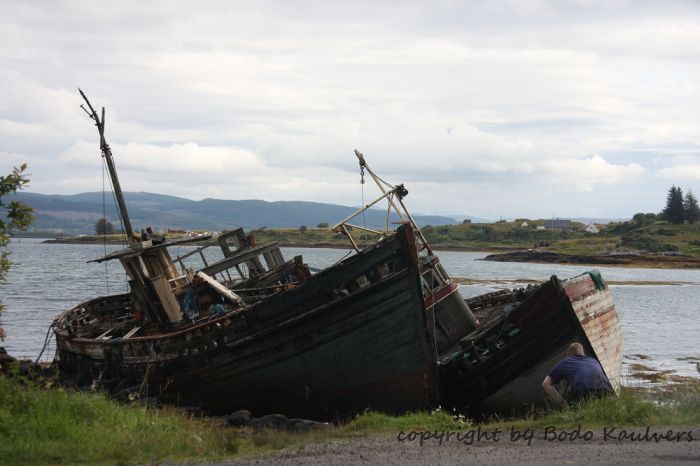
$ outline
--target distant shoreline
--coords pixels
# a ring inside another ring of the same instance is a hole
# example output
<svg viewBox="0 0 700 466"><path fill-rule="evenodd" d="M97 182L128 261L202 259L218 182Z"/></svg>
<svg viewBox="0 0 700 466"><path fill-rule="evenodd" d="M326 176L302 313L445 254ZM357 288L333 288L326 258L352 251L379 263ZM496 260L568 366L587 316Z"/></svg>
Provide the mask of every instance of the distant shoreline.
<svg viewBox="0 0 700 466"><path fill-rule="evenodd" d="M100 239L64 239L50 238L41 242L47 244L63 244L86 245L100 245L104 244L115 245L124 245L123 241L108 239L104 241ZM431 245L431 249L438 251L475 252L495 252L512 251L511 247L472 247L441 245ZM307 243L278 243L279 248L280 247L332 249L353 249L349 244L315 243L311 244Z"/></svg>
<svg viewBox="0 0 700 466"><path fill-rule="evenodd" d="M44 244L64 244L87 245L100 245L104 244L117 245L122 245L125 243L120 240L115 240L109 239L104 241L99 239L91 240L64 239L52 238L54 239L49 238L41 242Z"/></svg>
<svg viewBox="0 0 700 466"><path fill-rule="evenodd" d="M514 250L509 246L477 247L454 246L437 244L432 246L433 251L494 253L481 260L501 262L513 262L551 264L635 268L691 269L700 269L700 258L672 256L649 256L629 254L620 255L594 256L569 255L542 251L532 251ZM81 240L72 238L70 239L48 239L42 242L48 244L99 245L105 244L114 245L123 245L122 241L109 239L105 241L95 238ZM352 249L350 245L323 243L308 244L302 243L277 243L280 247L295 248L330 249L347 250Z"/></svg>
<svg viewBox="0 0 700 466"><path fill-rule="evenodd" d="M557 264L616 267L648 268L683 269L700 269L700 258L688 256L670 255L647 255L627 253L623 254L599 255L577 255L556 253L548 251L529 250L525 251L521 250L511 252L492 254L481 260L499 262L512 262Z"/></svg>

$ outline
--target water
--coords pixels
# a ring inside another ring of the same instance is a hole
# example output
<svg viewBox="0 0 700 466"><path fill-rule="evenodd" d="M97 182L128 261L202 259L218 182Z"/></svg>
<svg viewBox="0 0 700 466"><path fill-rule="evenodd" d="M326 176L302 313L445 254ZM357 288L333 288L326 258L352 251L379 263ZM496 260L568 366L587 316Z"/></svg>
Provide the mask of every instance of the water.
<svg viewBox="0 0 700 466"><path fill-rule="evenodd" d="M11 355L36 358L43 347L48 327L56 315L80 302L100 295L121 293L127 291L125 275L117 261L100 264L86 262L118 249L118 246L54 244L43 244L41 239L14 239L10 245L12 265L6 283L0 286L0 298L5 306L0 321L8 336L3 344ZM605 279L611 281L639 281L669 283L665 285L610 285L623 330L625 354L628 358L641 353L650 357L644 364L660 369L672 370L681 375L700 377L695 362L679 360L684 357L700 355L700 270L678 270L598 267ZM460 286L462 294L467 297L514 286L511 282L503 285L499 280L546 280L552 275L567 278L588 271L592 267L567 265L489 262L476 260L485 257L483 253L449 251L437 253L449 274L454 277L463 277L494 282ZM303 248L281 248L286 258L301 254L310 266L321 269L347 256L350 250ZM179 249L180 255L192 249L184 246ZM215 256L217 247L211 249ZM689 284L671 285L678 282ZM193 256L191 264L197 262Z"/></svg>

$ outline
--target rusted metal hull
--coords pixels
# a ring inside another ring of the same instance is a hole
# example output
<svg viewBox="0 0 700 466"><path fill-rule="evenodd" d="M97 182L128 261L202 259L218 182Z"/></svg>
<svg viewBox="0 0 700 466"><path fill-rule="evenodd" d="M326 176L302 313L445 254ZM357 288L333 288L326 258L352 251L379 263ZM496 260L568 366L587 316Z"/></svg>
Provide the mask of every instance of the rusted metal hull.
<svg viewBox="0 0 700 466"><path fill-rule="evenodd" d="M149 395L186 405L196 405L212 411L225 412L245 408L258 414L278 411L290 415L330 417L342 412L372 408L393 412L433 407L438 403L439 389L435 350L428 328L411 230L403 229L393 237L314 276L300 286L274 295L241 312L228 314L180 331L104 342L94 338L76 338L64 330L56 330L59 366L64 374L74 378L79 386L100 379L112 392L145 382ZM348 294L338 294L334 290L345 289L360 276L372 278Z"/></svg>
<svg viewBox="0 0 700 466"><path fill-rule="evenodd" d="M450 406L469 407L475 411L507 411L542 401L545 396L540 383L557 362L564 358L567 345L573 341L581 342L589 355L598 359L615 390L619 390L622 355L622 332L608 287L596 272L561 281L555 277L531 291L494 296L490 299L476 298L469 300L476 314L487 321L482 329L462 339L462 350L446 356L441 362L441 380L443 403Z"/></svg>

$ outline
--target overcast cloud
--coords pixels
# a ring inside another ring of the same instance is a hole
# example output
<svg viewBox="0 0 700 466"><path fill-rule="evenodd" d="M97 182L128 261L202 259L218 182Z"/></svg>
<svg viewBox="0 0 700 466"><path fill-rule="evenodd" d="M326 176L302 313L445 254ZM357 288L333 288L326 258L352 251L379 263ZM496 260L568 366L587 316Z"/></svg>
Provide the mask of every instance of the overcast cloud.
<svg viewBox="0 0 700 466"><path fill-rule="evenodd" d="M103 183L96 131L80 108L79 85L97 106L107 107L107 132L125 190L155 192L193 198L304 200L360 205L359 171L352 149L363 150L370 165L388 181L405 183L410 192L408 206L417 213L466 214L489 218L566 216L627 217L639 211L660 211L671 183L700 194L700 3L692 1L487 1L345 2L323 1L77 2L0 0L0 155L2 172L27 161L33 179L27 191L60 195L101 189Z"/></svg>

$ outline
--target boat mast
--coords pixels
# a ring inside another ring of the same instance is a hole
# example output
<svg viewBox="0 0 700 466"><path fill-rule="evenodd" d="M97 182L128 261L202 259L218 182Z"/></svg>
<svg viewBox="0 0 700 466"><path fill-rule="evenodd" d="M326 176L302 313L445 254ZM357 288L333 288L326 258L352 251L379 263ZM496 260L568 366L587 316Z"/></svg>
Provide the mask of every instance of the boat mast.
<svg viewBox="0 0 700 466"><path fill-rule="evenodd" d="M110 147L107 143L104 135L105 113L105 108L102 106L101 118L99 117L86 96L81 89L78 89L85 102L89 108L89 112L82 104L81 108L87 113L89 117L95 121L100 137L100 147L107 164L115 195L117 201L119 212L127 237L128 244L131 246L135 244L133 233L122 191L120 185Z"/></svg>

